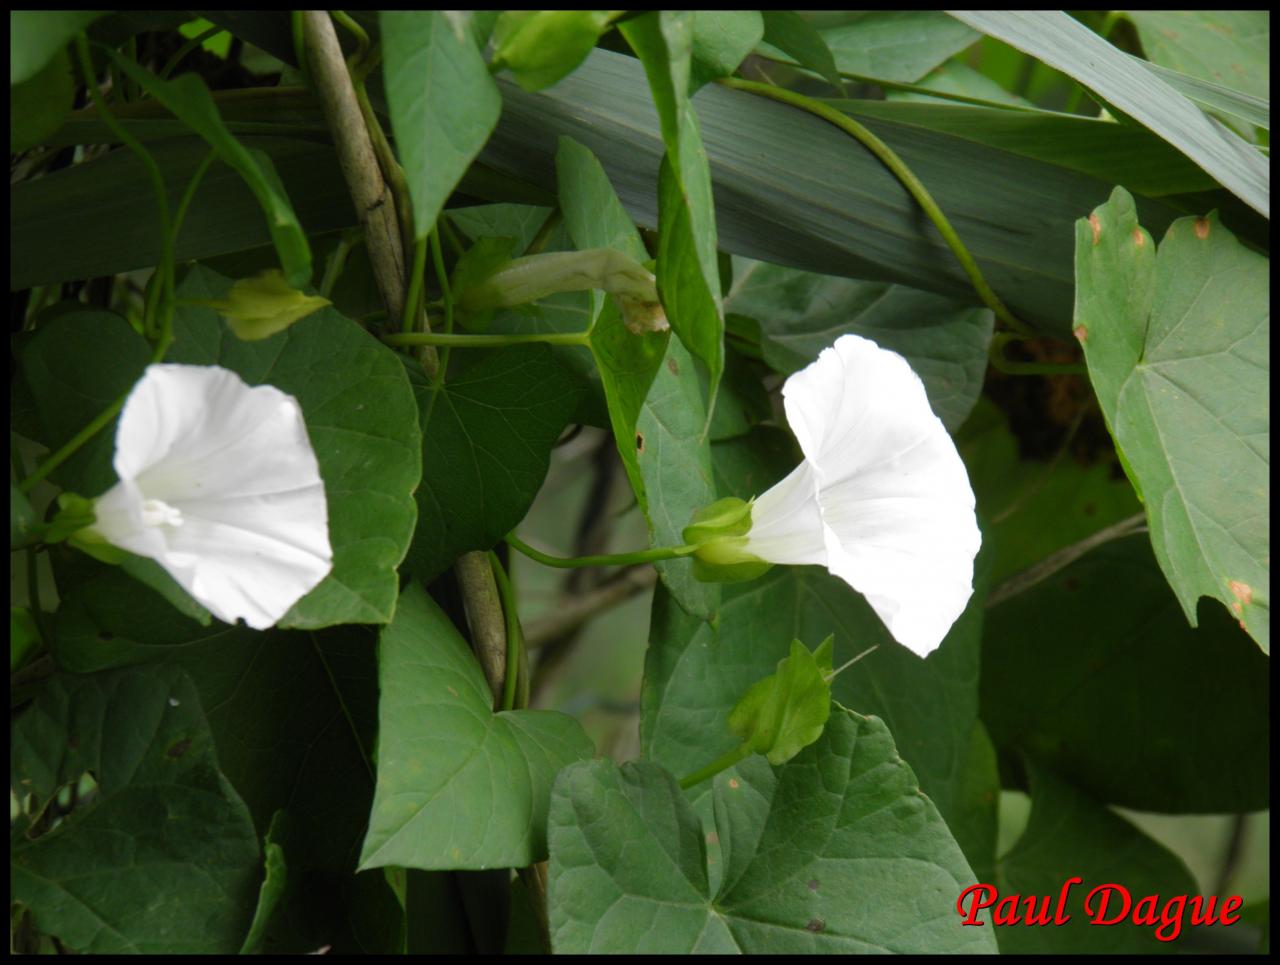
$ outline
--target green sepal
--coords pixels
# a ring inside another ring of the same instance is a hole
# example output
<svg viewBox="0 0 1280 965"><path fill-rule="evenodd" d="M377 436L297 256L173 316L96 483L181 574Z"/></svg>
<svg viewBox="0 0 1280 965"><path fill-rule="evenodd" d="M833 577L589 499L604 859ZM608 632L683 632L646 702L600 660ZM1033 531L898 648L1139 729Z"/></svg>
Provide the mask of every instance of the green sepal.
<svg viewBox="0 0 1280 965"><path fill-rule="evenodd" d="M749 581L762 575L773 565L746 551L747 535L751 528L751 514L752 502L735 497L725 497L696 511L689 525L681 532L684 543L698 546L693 558L693 575L698 581L724 583Z"/></svg>
<svg viewBox="0 0 1280 965"><path fill-rule="evenodd" d="M66 542L71 546L91 557L109 565L121 565L131 554L107 542L90 529L83 529L67 537Z"/></svg>
<svg viewBox="0 0 1280 965"><path fill-rule="evenodd" d="M567 10L560 11L506 10L498 18L493 34L495 51L491 70L500 67L510 69L519 85L527 91L536 91L552 85L573 71L590 53L598 38L622 11Z"/></svg>
<svg viewBox="0 0 1280 965"><path fill-rule="evenodd" d="M780 661L774 674L755 683L732 709L728 721L730 730L755 752L765 755L772 765L783 764L820 737L830 714L831 704L830 679L833 637L829 637L812 653L798 639L792 642L789 655Z"/></svg>
<svg viewBox="0 0 1280 965"><path fill-rule="evenodd" d="M768 571L774 564L753 558L748 559L744 557L740 562L726 563L718 563L705 560L695 554L692 559L692 573L697 581L709 583L724 583L747 582L758 578ZM731 544L742 537L712 542L699 548L699 554L706 548L710 552L716 549L724 549L727 553L733 551L723 544Z"/></svg>
<svg viewBox="0 0 1280 965"><path fill-rule="evenodd" d="M735 497L727 497L718 500L696 511L688 524L681 533L686 544L702 544L725 537L744 537L751 529L751 502Z"/></svg>
<svg viewBox="0 0 1280 965"><path fill-rule="evenodd" d="M51 544L68 540L75 541L86 527L91 527L96 521L96 515L94 511L94 501L70 492L64 492L57 497L59 511L40 533L40 538L44 543Z"/></svg>

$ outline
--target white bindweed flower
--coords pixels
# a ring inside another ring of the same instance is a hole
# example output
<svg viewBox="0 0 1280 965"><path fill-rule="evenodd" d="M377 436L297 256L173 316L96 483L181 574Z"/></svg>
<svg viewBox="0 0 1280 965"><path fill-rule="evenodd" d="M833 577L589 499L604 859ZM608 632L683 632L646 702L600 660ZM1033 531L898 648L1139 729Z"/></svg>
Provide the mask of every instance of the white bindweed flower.
<svg viewBox="0 0 1280 965"><path fill-rule="evenodd" d="M857 335L844 335L822 352L816 361L788 379L783 389L786 416L806 458L793 472L750 504L750 530L719 539L719 549L698 555L719 564L740 565L755 560L781 564L820 564L862 593L898 641L923 657L937 647L971 598L974 560L981 542L974 511L975 499L963 464L949 434L930 407L922 382L901 356Z"/></svg>
<svg viewBox="0 0 1280 965"><path fill-rule="evenodd" d="M88 533L129 552L156 560L187 592L219 618L231 624L241 617L255 630L270 627L330 572L332 561L325 490L299 405L293 397L268 384L250 388L237 374L221 367L157 364L149 366L126 400L116 432L114 465L120 481L94 502L96 521Z"/></svg>

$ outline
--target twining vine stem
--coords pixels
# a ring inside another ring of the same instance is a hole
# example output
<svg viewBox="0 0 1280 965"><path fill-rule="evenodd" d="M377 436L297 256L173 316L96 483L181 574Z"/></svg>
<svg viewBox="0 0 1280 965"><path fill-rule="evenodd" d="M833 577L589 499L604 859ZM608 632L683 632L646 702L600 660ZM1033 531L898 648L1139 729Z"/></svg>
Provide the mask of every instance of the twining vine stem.
<svg viewBox="0 0 1280 965"><path fill-rule="evenodd" d="M718 80L721 85L779 101L806 111L832 124L859 141L893 173L922 208L960 263L983 302L1010 328L1026 336L1034 335L1030 328L1010 311L986 281L975 260L927 189L894 151L862 124L820 100L779 87L734 77L725 77Z"/></svg>
<svg viewBox="0 0 1280 965"><path fill-rule="evenodd" d="M379 288L391 317L403 318L407 291L403 226L376 154L368 116L362 111L348 66L345 62L330 15L324 11L301 11L302 53L333 137L342 170L365 230L366 244ZM500 695L506 671L506 636L503 612L490 562L482 551L464 554L454 565L472 633L473 646L495 696ZM429 374L435 376L435 366L422 359ZM435 363L434 352L428 361Z"/></svg>

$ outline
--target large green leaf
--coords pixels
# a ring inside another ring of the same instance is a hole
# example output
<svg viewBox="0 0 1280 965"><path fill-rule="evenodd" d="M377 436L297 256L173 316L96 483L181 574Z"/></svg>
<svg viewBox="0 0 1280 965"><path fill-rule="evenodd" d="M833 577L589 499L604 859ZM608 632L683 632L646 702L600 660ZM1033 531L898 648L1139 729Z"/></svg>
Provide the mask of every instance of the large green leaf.
<svg viewBox="0 0 1280 965"><path fill-rule="evenodd" d="M683 543L682 532L696 511L716 500L709 436L706 432L706 407L703 384L693 358L679 341L672 339L643 405L636 427L637 462L644 485L642 507L649 525L651 546L677 546ZM688 559L678 559L655 564L663 581L684 609L704 619L712 619L719 597L719 584L696 581Z"/></svg>
<svg viewBox="0 0 1280 965"><path fill-rule="evenodd" d="M873 156L837 128L801 110L712 84L694 98L715 186L718 240L724 251L803 270L903 283L978 303L970 282L900 183ZM1112 183L951 135L871 117L866 125L894 149L928 187L973 254L988 281L1017 314L1050 330L1066 333L1072 288L1070 224L1106 197ZM654 182L663 148L656 111L634 94L643 70L632 58L597 49L578 70L550 90L532 94L504 85L504 116L481 157L496 168L544 185L552 184L552 160L561 135L572 137L597 155L627 210L638 223L652 227L659 221ZM1160 228L1176 214L1160 202L1140 201L1144 221ZM806 176L813 171L840 171L840 178Z"/></svg>
<svg viewBox="0 0 1280 965"><path fill-rule="evenodd" d="M73 105L75 88L70 62L64 52L58 51L39 73L22 83L11 86L11 133L10 142L11 154L18 154L42 143L58 130Z"/></svg>
<svg viewBox="0 0 1280 965"><path fill-rule="evenodd" d="M1076 328L1106 420L1145 504L1155 553L1191 624L1196 626L1196 602L1203 594L1219 599L1240 619L1265 652L1269 647L1269 260L1244 246L1213 216L1175 221L1158 248L1140 225L1130 196L1118 188L1110 201L1076 224L1077 273Z"/></svg>
<svg viewBox="0 0 1280 965"><path fill-rule="evenodd" d="M182 617L158 596L132 582L119 568L105 566L64 550L56 558L58 583L65 590L56 618L54 652L59 665L79 673L143 662L184 669L198 688L217 747L220 767L251 810L260 835L266 834L277 811L284 810L283 830L275 838L288 856L289 874L282 908L268 927L267 947L306 952L326 943L338 948L369 947L370 938L356 939L374 899L367 887L353 892L350 878L368 819L374 780L370 761L376 728L377 696L376 638L368 628L350 626L315 632L270 630L265 633L219 624L206 629Z"/></svg>
<svg viewBox="0 0 1280 965"><path fill-rule="evenodd" d="M996 944L990 928L964 928L954 913L955 895L974 880L972 872L933 805L918 790L913 773L898 756L884 723L835 707L822 737L789 763L775 767L755 756L715 780L715 828L726 860L723 881L713 893L700 823L671 775L652 763L585 762L569 766L555 783L549 825L551 856L548 905L555 951L563 953L717 953L992 952Z"/></svg>
<svg viewBox="0 0 1280 965"><path fill-rule="evenodd" d="M661 588L655 595L642 695L641 739L645 756L677 774L686 774L737 745L727 723L732 706L753 683L771 672L794 638L813 644L834 633L836 667L874 645L879 648L835 679L832 692L841 703L884 719L896 735L897 750L910 765L975 866L989 860L995 844L989 808L980 807L961 779L972 752L972 734L978 715L978 677L983 585L938 650L923 660L895 642L862 597L843 582L814 568L778 567L758 581L726 586L715 625L685 614Z"/></svg>
<svg viewBox="0 0 1280 965"><path fill-rule="evenodd" d="M307 238L292 207L286 190L266 153L246 148L225 126L210 92L198 73L185 73L171 81L162 80L127 57L111 52L115 65L206 141L217 153L220 160L238 173L252 192L266 217L269 232L279 255L282 269L293 287L302 288L311 279L311 255Z"/></svg>
<svg viewBox="0 0 1280 965"><path fill-rule="evenodd" d="M502 109L502 99L471 36L443 11L382 11L381 16L385 88L399 157L404 167L413 206L416 236L422 238L431 232L444 203L491 133Z"/></svg>
<svg viewBox="0 0 1280 965"><path fill-rule="evenodd" d="M77 807L61 824L33 839L26 836L30 818L21 818L11 842L11 899L31 909L38 928L80 953L233 953L238 949L253 912L259 871L258 844L249 813L220 770L199 697L190 680L173 668L144 668L91 676L57 675L46 682L38 700L15 722L10 792L20 800L31 794L38 811L51 806L60 787L75 786L85 772L92 773L98 788L93 798Z"/></svg>
<svg viewBox="0 0 1280 965"><path fill-rule="evenodd" d="M592 298L591 352L602 382L617 447L629 479L642 507L647 505L643 478L638 465L636 425L645 399L666 350L669 332L632 332L626 327L616 304L593 291ZM582 250L603 247L619 249L639 263L647 262L649 254L594 154L570 138L561 138L556 156L558 193L567 228L575 246Z"/></svg>
<svg viewBox="0 0 1280 965"><path fill-rule="evenodd" d="M546 815L554 776L565 764L592 756L593 746L574 719L558 712L521 710L492 714L492 695L477 662L449 620L419 586L410 586L402 596L395 620L382 633L379 650L380 702L376 793L359 866L363 869L391 865L422 869L524 867L546 857Z"/></svg>
<svg viewBox="0 0 1280 965"><path fill-rule="evenodd" d="M758 44L764 31L761 11L695 10L693 14L693 31L690 92L719 77L731 75Z"/></svg>
<svg viewBox="0 0 1280 965"><path fill-rule="evenodd" d="M1153 63L1257 97L1268 98L1270 90L1269 77L1270 42L1269 13L1264 10L1214 10L1183 11L1127 10L1124 14L1136 27L1145 55Z"/></svg>
<svg viewBox="0 0 1280 965"><path fill-rule="evenodd" d="M813 25L800 14L790 10L762 10L765 28L764 39L769 46L776 48L802 66L819 74L840 94L844 94L844 85L833 54L822 35Z"/></svg>
<svg viewBox="0 0 1280 965"><path fill-rule="evenodd" d="M902 82L915 81L977 40L978 34L937 10L880 10L882 11L830 12L817 14L813 20L834 55L839 69L852 74Z"/></svg>
<svg viewBox="0 0 1280 965"><path fill-rule="evenodd" d="M1146 896L1158 895L1162 904L1175 895L1195 895L1199 890L1192 876L1178 859L1131 824L1039 765L1030 767L1030 787L1033 804L1029 825L1011 851L1000 860L996 883L1000 896L1017 895L1057 900L1072 878L1083 880L1070 885L1061 911L1070 918L1061 925L1030 927L1024 922L997 927L997 937L1002 953L1136 954L1177 951L1178 942L1158 942L1154 927L1123 921L1109 928L1094 925L1084 903L1095 887L1115 882L1127 888L1135 905ZM1106 921L1114 917L1123 902L1114 895L1107 902ZM1096 894L1089 905L1096 912L1102 908L1102 894ZM1025 897L1017 908L1020 918L1027 914Z"/></svg>
<svg viewBox="0 0 1280 965"><path fill-rule="evenodd" d="M75 34L105 13L94 11L43 10L13 10L10 14L11 38L11 85L18 84L37 75L55 55L67 45Z"/></svg>
<svg viewBox="0 0 1280 965"><path fill-rule="evenodd" d="M489 549L521 521L546 477L550 453L577 404L578 388L572 376L555 358L547 345L510 346L476 360L437 391L419 371L413 380L423 426L422 483L417 491L418 521L408 559L417 578L429 582L466 551Z"/></svg>
<svg viewBox="0 0 1280 965"><path fill-rule="evenodd" d="M1254 209L1269 217L1269 162L1261 153L1227 128L1214 124L1193 104L1157 76L1116 49L1077 20L1060 11L969 11L952 13L961 21L1033 56L1068 75L1178 148Z"/></svg>
<svg viewBox="0 0 1280 965"><path fill-rule="evenodd" d="M509 10L498 16L493 30L494 52L491 70L499 66L511 70L517 82L526 90L536 90L552 85L573 70L584 59L619 12L603 10L575 10L553 11Z"/></svg>
<svg viewBox="0 0 1280 965"><path fill-rule="evenodd" d="M717 253L717 240L710 171L697 116L690 102L689 89L694 27L692 11L659 11L625 22L620 29L642 62L659 120L665 152L658 179L658 225L660 236L656 270L658 291L673 331L691 353L705 363L710 374L710 398L714 400L723 368L723 323Z"/></svg>
<svg viewBox="0 0 1280 965"><path fill-rule="evenodd" d="M805 367L842 334L857 333L904 356L924 383L931 406L952 432L966 419L978 396L985 376L993 319L990 311L903 286L813 274L740 258L734 260L733 284L724 304L727 312L755 320L765 361L778 371L789 374Z"/></svg>
<svg viewBox="0 0 1280 965"><path fill-rule="evenodd" d="M1269 804L1268 660L1217 606L1203 614L1199 629L1190 629L1153 560L1148 541L1139 534L1102 547L989 612L983 645L982 716L1001 750L1031 754L1098 800L1141 810L1185 813L1242 812L1265 809ZM1188 726L1188 708L1212 727Z"/></svg>

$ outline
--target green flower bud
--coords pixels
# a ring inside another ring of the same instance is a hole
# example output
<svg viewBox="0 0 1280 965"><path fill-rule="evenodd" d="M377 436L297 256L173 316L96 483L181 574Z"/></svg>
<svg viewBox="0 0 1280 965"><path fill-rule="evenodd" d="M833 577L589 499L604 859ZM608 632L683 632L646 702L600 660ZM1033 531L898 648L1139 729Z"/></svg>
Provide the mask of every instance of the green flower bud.
<svg viewBox="0 0 1280 965"><path fill-rule="evenodd" d="M791 759L821 736L830 713L830 678L834 637L829 636L811 653L798 639L792 642L789 655L778 662L776 672L753 685L732 709L728 721L730 730L756 753L764 754L771 764L778 765Z"/></svg>
<svg viewBox="0 0 1280 965"><path fill-rule="evenodd" d="M268 338L330 303L326 298L306 294L291 287L279 269L268 269L251 278L237 281L223 298L193 301L197 304L214 309L224 316L233 332L239 339L251 341Z"/></svg>
<svg viewBox="0 0 1280 965"><path fill-rule="evenodd" d="M557 11L507 10L499 17L493 35L495 50L493 63L511 70L521 87L529 91L536 91L552 85L573 71L591 51L599 37L622 11L567 10Z"/></svg>

